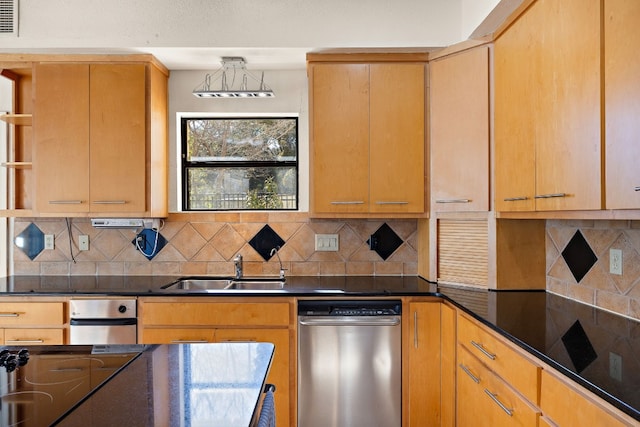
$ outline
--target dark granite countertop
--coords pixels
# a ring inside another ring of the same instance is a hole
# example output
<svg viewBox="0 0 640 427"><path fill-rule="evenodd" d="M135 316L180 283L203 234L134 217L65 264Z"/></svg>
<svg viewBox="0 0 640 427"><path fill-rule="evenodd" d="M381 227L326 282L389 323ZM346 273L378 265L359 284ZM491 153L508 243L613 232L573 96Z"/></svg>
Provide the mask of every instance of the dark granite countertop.
<svg viewBox="0 0 640 427"><path fill-rule="evenodd" d="M0 368L0 414L4 414L1 425L18 426L112 426L205 425L251 426L259 415L261 398L274 350L273 343L215 343L211 344L195 344L112 346L36 346L28 348L29 360L11 373ZM12 353L19 351L19 347L6 347Z"/></svg>
<svg viewBox="0 0 640 427"><path fill-rule="evenodd" d="M73 276L27 277L16 276L0 279L0 295L112 295L167 296L181 295L196 296L294 296L299 297L323 295L329 297L412 296L438 296L450 301L511 341L636 419L640 421L640 322L542 291L489 291L472 288L439 286L415 276L403 277L326 276L322 277L288 277L284 289L273 291L207 291L161 290L163 286L179 278L170 276L90 277Z"/></svg>

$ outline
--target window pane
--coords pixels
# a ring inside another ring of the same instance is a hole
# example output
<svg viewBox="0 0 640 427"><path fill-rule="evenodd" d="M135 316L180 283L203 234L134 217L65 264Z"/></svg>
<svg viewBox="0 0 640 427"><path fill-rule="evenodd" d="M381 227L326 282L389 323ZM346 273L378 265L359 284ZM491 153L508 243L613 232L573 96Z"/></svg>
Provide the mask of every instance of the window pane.
<svg viewBox="0 0 640 427"><path fill-rule="evenodd" d="M296 167L283 166L281 167L192 167L187 169L188 191L188 210L227 210L266 209L297 209L297 176Z"/></svg>
<svg viewBox="0 0 640 427"><path fill-rule="evenodd" d="M186 130L187 146L186 161L191 162L214 162L218 161L231 162L264 161L297 161L297 118L264 118L242 119L204 118L202 119L190 119L186 121Z"/></svg>

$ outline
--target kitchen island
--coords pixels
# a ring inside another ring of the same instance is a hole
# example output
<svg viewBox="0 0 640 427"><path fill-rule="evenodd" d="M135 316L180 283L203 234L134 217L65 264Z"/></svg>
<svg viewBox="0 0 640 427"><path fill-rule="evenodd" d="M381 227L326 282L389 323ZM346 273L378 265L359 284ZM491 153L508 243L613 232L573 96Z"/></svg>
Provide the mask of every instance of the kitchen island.
<svg viewBox="0 0 640 427"><path fill-rule="evenodd" d="M0 370L1 425L40 426L52 425L69 426L107 426L121 425L144 426L209 425L252 426L259 413L261 398L275 347L269 343L227 343L220 344L138 345L106 346L33 346L28 348L28 358L22 353L24 363L10 371L4 368ZM11 354L16 354L22 349L18 347L4 347Z"/></svg>
<svg viewBox="0 0 640 427"><path fill-rule="evenodd" d="M288 277L284 288L276 290L194 290L162 289L178 277L140 276L121 277L35 276L0 278L1 297L10 297L135 296L145 304L165 302L172 307L184 306L185 310L192 304L228 306L227 301L234 304L249 302L255 306L278 304L312 298L402 298L408 300L435 299L449 304L526 352L634 419L640 421L640 371L637 362L640 351L640 322L611 313L543 291L490 291L464 287L440 286L415 276L393 277L332 276L318 277ZM286 344L288 334L293 334L292 329L286 330L286 324L294 319L292 314L280 313L282 318L274 321L272 330L283 335ZM232 324L229 316L224 316L228 329L215 329L216 338L225 339L230 335L251 329L240 329ZM171 323L161 323L154 327L159 333L166 334ZM291 337L291 346L295 347L295 337ZM294 367L293 356L287 363Z"/></svg>

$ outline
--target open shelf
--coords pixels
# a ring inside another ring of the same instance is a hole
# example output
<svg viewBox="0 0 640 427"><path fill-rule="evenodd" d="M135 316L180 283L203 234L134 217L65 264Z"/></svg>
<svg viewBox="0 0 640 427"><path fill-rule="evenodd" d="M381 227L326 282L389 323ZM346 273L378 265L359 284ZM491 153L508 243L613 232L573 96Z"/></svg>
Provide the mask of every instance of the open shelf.
<svg viewBox="0 0 640 427"><path fill-rule="evenodd" d="M27 126L32 126L32 114L4 114L0 116L0 120L1 120L14 125Z"/></svg>

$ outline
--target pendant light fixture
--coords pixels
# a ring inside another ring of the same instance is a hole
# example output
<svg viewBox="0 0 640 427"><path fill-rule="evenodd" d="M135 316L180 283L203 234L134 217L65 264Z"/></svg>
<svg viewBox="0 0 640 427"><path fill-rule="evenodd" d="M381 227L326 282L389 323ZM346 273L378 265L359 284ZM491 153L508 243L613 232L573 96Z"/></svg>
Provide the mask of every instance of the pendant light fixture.
<svg viewBox="0 0 640 427"><path fill-rule="evenodd" d="M193 95L200 98L268 98L276 96L273 92L264 82L264 71L260 79L251 74L246 68L246 62L244 57L222 57L222 67L213 74L206 74L204 82L197 88L193 91ZM258 84L258 89L249 89L249 79Z"/></svg>

